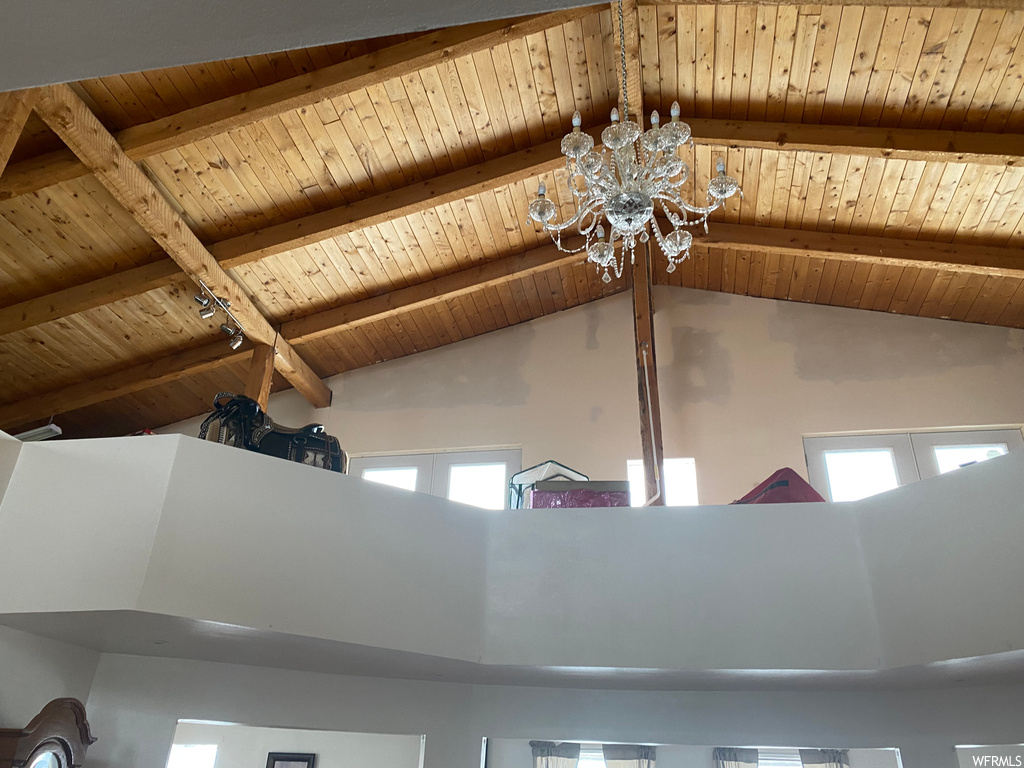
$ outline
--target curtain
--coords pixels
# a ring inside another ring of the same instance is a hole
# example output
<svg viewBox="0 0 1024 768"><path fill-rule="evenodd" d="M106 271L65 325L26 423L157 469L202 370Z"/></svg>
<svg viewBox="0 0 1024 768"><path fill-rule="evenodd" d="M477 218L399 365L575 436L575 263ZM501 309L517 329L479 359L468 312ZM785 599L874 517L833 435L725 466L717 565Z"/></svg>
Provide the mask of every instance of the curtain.
<svg viewBox="0 0 1024 768"><path fill-rule="evenodd" d="M531 741L530 745L532 749L534 768L576 768L579 761L580 745L575 743L559 743L540 741Z"/></svg>
<svg viewBox="0 0 1024 768"><path fill-rule="evenodd" d="M656 757L656 748L652 746L608 744L602 746L606 768L654 768Z"/></svg>
<svg viewBox="0 0 1024 768"><path fill-rule="evenodd" d="M758 749L747 749L725 748L720 747L713 750L713 764L715 768L757 768L758 764Z"/></svg>
<svg viewBox="0 0 1024 768"><path fill-rule="evenodd" d="M802 763L805 768L849 768L850 764L849 761L848 750L837 750L833 749L817 750L801 749L800 754Z"/></svg>

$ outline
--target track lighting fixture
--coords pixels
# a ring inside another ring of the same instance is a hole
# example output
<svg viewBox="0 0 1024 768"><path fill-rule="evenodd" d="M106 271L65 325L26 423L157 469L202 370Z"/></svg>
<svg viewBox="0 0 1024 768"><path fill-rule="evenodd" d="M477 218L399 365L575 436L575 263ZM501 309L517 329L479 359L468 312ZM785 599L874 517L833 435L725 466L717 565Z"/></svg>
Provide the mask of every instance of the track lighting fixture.
<svg viewBox="0 0 1024 768"><path fill-rule="evenodd" d="M199 316L204 320L208 320L214 317L218 311L223 311L227 318L219 327L229 338L229 346L233 349L238 349L241 345L244 338L244 328L231 311L231 302L216 295L201 279L198 283L200 287L200 293L192 297L199 306Z"/></svg>

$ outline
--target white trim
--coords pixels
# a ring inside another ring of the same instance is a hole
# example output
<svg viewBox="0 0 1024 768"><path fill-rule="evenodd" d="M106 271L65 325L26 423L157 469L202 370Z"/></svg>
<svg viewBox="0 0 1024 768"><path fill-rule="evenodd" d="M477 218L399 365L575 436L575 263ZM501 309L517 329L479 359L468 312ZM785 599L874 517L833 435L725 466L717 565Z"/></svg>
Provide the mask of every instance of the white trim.
<svg viewBox="0 0 1024 768"><path fill-rule="evenodd" d="M364 470L371 469L398 468L413 468L417 469L416 482L416 492L431 494L434 463L434 454L406 454L384 456L351 458L349 464L349 474L362 479Z"/></svg>
<svg viewBox="0 0 1024 768"><path fill-rule="evenodd" d="M453 466L479 464L504 464L506 469L503 490L503 506L507 509L509 502L509 484L512 477L522 469L521 449L516 450L492 450L449 452L434 454L432 493L443 498L449 498L450 471Z"/></svg>
<svg viewBox="0 0 1024 768"><path fill-rule="evenodd" d="M1008 451L1024 450L1024 436L1019 429L992 429L975 431L915 433L910 435L916 454L920 473L923 478L939 475L939 469L934 448L944 446L960 446L1000 444L1005 445Z"/></svg>
<svg viewBox="0 0 1024 768"><path fill-rule="evenodd" d="M892 433L890 434L875 434L820 437L804 437L803 442L810 484L828 501L833 501L827 472L825 456L827 452L889 449L893 455L898 485L903 485L920 480L912 444L908 433Z"/></svg>

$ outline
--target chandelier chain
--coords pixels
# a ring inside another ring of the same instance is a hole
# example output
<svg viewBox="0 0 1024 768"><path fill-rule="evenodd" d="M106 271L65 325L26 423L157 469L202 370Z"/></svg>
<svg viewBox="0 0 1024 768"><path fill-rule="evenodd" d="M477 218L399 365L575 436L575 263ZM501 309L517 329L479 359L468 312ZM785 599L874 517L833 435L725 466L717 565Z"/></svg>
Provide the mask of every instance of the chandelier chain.
<svg viewBox="0 0 1024 768"><path fill-rule="evenodd" d="M625 47L623 0L618 0L617 4L620 45L620 51L622 82L622 88L623 120L628 120L628 114L627 67Z"/></svg>

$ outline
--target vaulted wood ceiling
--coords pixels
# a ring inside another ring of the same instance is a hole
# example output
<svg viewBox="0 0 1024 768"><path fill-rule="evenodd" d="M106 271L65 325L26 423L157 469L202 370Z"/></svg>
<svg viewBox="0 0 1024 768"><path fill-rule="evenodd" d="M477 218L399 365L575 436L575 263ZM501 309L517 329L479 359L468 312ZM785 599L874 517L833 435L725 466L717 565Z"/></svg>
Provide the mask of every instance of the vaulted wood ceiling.
<svg viewBox="0 0 1024 768"><path fill-rule="evenodd" d="M297 355L275 375L275 390L297 380L294 366L308 365L319 377L440 346L625 290L624 280L605 285L580 257L557 253L524 217L539 179L562 189L558 143L578 108L586 129L599 132L618 96L613 16L605 5L527 19L83 81L69 91L97 117L184 224L241 289L239 295ZM638 7L644 107L664 111L677 99L698 143L690 157L697 195L720 155L744 189L697 239L692 258L671 275L656 267L659 282L710 290L1024 328L1024 90L1024 14L1009 0L976 0L976 7L818 5L652 4ZM27 121L0 184L0 429L30 427L54 414L70 436L121 434L202 413L218 390L242 391L252 347L229 350L215 320L200 321L192 297L196 290L151 220L130 211L104 165L98 177L64 145L69 126L51 97Z"/></svg>

